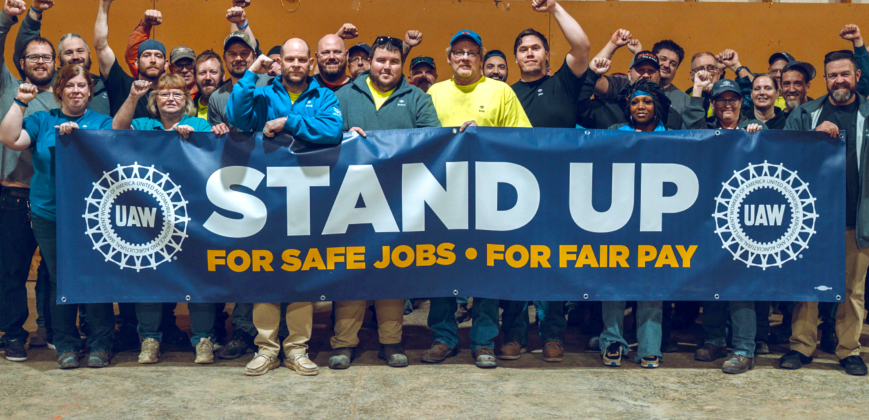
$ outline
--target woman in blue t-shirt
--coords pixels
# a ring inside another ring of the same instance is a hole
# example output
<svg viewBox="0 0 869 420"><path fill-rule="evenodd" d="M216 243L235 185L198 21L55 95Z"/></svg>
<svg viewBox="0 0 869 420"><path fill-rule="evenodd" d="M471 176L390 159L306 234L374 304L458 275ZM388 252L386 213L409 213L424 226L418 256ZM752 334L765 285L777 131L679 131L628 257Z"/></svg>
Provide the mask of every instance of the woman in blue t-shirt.
<svg viewBox="0 0 869 420"><path fill-rule="evenodd" d="M212 132L212 126L204 119L195 117L197 108L181 76L174 74L165 74L158 80L157 85L148 98L148 110L155 118L142 118L132 119L139 99L149 92L152 83L140 80L133 83L129 97L118 111L113 122L114 129L130 129L150 131L177 131L182 137L187 138L191 132ZM188 303L192 335L191 342L197 351L194 363L206 364L214 362L214 328L216 303ZM160 353L160 345L163 335L160 329L162 321L162 303L135 303L138 322L138 331L142 338L141 349L138 361L144 364L157 363Z"/></svg>
<svg viewBox="0 0 869 420"><path fill-rule="evenodd" d="M111 129L111 117L86 109L93 95L94 82L88 70L78 64L64 66L57 74L53 86L54 95L62 107L49 111L40 111L24 118L24 114L29 102L35 98L39 90L33 85L28 83L20 84L15 101L0 125L0 140L8 149L19 150L32 149L34 172L31 183L30 199L33 231L49 272L49 288L54 340L60 369L79 368L78 352L82 342L76 326L77 305L57 305L57 240L54 156L56 133L69 134L75 129ZM86 342L89 352L88 367L104 367L109 365L114 328L114 311L111 303L85 304L91 330Z"/></svg>

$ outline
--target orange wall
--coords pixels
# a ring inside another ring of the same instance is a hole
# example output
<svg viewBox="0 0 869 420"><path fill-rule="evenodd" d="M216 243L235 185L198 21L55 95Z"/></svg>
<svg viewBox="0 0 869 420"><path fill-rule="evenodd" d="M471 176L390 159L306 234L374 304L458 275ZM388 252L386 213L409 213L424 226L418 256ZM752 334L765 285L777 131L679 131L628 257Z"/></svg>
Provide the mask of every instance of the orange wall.
<svg viewBox="0 0 869 420"><path fill-rule="evenodd" d="M801 60L813 63L820 72L824 53L834 49L850 48L850 44L837 36L839 29L846 23L863 24L869 38L869 24L853 18L869 13L869 6L854 4L709 3L655 2L572 2L561 2L590 35L593 55L603 46L615 29L627 28L650 49L656 40L670 38L682 45L688 56L705 49L715 53L731 47L740 53L742 63L756 72L765 70L770 53L785 50ZM265 50L290 37L301 37L313 45L324 34L333 33L346 21L359 27L361 37L346 43L370 42L378 35L402 36L407 29L418 29L424 33L424 42L411 55L430 55L437 60L441 81L451 76L444 51L452 34L461 29L472 29L480 33L487 49L503 49L510 56L515 35L529 26L550 35L553 67L559 65L568 47L556 24L548 15L532 12L529 1L451 0L282 0L286 9L299 8L294 12L286 12L280 0L254 0L247 10L252 29ZM120 57L128 37L146 9L155 7L163 12L164 24L156 28L155 37L171 48L182 43L199 51L210 48L220 52L229 26L224 14L232 2L228 0L119 0L113 4L110 16L110 45ZM91 43L98 0L59 0L56 6L45 14L43 35L54 41L67 32L79 32ZM631 54L626 50L616 53L614 69L620 72L627 70ZM683 65L676 75L676 86L688 88L688 65ZM816 97L825 92L822 81L816 79L810 94ZM511 61L509 83L518 80L518 67ZM7 43L7 59L11 59L13 31Z"/></svg>

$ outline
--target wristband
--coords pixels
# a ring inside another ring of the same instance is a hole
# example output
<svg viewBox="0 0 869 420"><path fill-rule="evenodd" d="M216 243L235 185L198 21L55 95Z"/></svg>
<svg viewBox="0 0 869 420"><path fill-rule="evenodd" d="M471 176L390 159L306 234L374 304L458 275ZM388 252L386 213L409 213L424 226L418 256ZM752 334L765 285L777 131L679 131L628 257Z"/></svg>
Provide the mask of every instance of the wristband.
<svg viewBox="0 0 869 420"><path fill-rule="evenodd" d="M44 13L40 10L36 9L31 5L30 9L36 13L39 14L41 14Z"/></svg>
<svg viewBox="0 0 869 420"><path fill-rule="evenodd" d="M247 28L249 25L249 20L246 19L245 24L242 26L238 26L239 31L240 30L243 30Z"/></svg>
<svg viewBox="0 0 869 420"><path fill-rule="evenodd" d="M28 106L28 104L21 101L16 98L15 100L14 98L14 102L19 105L25 108L29 107Z"/></svg>
<svg viewBox="0 0 869 420"><path fill-rule="evenodd" d="M752 74L752 73L748 67L744 66L741 66L736 69L736 76L738 77L740 72L744 69L750 74Z"/></svg>

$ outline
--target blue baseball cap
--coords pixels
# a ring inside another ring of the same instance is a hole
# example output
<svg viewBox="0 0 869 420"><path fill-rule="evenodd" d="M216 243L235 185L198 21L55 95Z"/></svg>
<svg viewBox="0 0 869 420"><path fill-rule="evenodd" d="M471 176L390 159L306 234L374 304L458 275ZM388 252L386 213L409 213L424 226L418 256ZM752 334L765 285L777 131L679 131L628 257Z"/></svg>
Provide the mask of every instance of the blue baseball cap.
<svg viewBox="0 0 869 420"><path fill-rule="evenodd" d="M482 47L482 41L480 35L470 30L462 30L458 32L451 38L450 45L454 44L459 38L463 37L467 37L479 46Z"/></svg>
<svg viewBox="0 0 869 420"><path fill-rule="evenodd" d="M161 52L165 58L166 53L166 49L164 45L160 42L156 40L152 39L148 39L140 44L138 50L138 57L140 57L145 51L150 50L156 50Z"/></svg>

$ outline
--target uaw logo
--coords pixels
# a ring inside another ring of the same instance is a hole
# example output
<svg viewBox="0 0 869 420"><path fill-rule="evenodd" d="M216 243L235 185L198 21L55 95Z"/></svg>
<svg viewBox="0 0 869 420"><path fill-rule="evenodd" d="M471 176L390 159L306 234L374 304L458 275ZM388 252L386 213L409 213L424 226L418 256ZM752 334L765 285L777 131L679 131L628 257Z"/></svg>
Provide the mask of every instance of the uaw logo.
<svg viewBox="0 0 869 420"><path fill-rule="evenodd" d="M803 257L799 254L807 248L812 235L816 233L814 228L818 215L815 210L815 199L811 194L806 183L799 178L796 171L791 171L781 165L774 165L765 162L754 166L750 164L744 169L735 172L730 179L722 184L721 192L715 199L716 204L714 216L716 224L715 232L720 238L724 247L733 255L733 259L742 261L748 267L760 267L764 270L769 267L782 267L783 263Z"/></svg>
<svg viewBox="0 0 869 420"><path fill-rule="evenodd" d="M104 173L102 178L93 184L91 194L86 199L87 205L84 217L87 227L86 233L92 241L95 249L105 257L105 261L117 264L121 269L130 268L140 271L146 268L156 269L158 265L175 259L185 238L188 218L185 200L180 191L180 186L175 184L169 176L151 167L146 167L135 164L128 166L118 165L116 169Z"/></svg>

